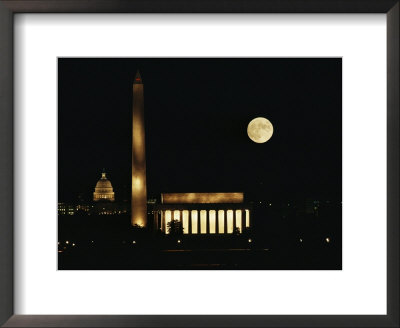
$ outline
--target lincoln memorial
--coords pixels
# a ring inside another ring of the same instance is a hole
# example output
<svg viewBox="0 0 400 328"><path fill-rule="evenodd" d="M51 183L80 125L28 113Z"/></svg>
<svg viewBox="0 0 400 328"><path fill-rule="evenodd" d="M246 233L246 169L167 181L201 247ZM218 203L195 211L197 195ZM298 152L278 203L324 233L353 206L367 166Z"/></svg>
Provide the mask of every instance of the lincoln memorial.
<svg viewBox="0 0 400 328"><path fill-rule="evenodd" d="M168 234L168 223L174 220L181 222L184 234L232 234L236 226L236 232L242 233L246 228L250 228L251 224L250 215L250 206L244 203L244 195L240 192L234 192L232 193L165 193L161 194L161 204L156 205L154 209L154 228Z"/></svg>

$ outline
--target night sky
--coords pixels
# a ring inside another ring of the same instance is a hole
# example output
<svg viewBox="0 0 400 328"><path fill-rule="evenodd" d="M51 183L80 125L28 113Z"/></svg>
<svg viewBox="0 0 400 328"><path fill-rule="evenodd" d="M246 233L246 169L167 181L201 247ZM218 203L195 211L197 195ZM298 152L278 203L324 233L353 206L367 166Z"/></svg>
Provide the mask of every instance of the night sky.
<svg viewBox="0 0 400 328"><path fill-rule="evenodd" d="M95 59L63 58L58 60L58 161L59 201L74 201L80 193L89 201L104 167L113 186L117 200L129 199L131 167L132 85L136 71L140 70L144 85L144 97L146 140L147 182L148 197L157 196L162 192L217 192L244 191L248 199L261 197L287 199L299 198L332 199L341 200L342 134L342 76L341 59L284 59L256 58L130 59ZM257 116L267 117L275 128L271 139L263 144L256 144L247 137L247 124Z"/></svg>

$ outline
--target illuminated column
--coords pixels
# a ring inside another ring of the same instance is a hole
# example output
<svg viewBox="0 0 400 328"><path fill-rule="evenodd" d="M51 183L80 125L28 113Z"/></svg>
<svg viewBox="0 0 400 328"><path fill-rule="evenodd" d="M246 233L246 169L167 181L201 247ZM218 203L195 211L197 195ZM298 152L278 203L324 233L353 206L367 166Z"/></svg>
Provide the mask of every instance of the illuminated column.
<svg viewBox="0 0 400 328"><path fill-rule="evenodd" d="M199 214L197 210L192 210L192 231L193 229L192 233L194 234L198 234L200 233L198 229L199 229L198 220L199 222Z"/></svg>
<svg viewBox="0 0 400 328"><path fill-rule="evenodd" d="M193 210L189 209L188 218L189 222L188 223L188 234L192 234L192 211Z"/></svg>
<svg viewBox="0 0 400 328"><path fill-rule="evenodd" d="M174 213L174 220L176 220L182 223L182 221L181 210L176 210L177 212L177 216L175 216L175 210Z"/></svg>
<svg viewBox="0 0 400 328"><path fill-rule="evenodd" d="M189 234L189 211L187 210L183 210L181 211L182 215L182 219L183 233L185 234Z"/></svg>
<svg viewBox="0 0 400 328"><path fill-rule="evenodd" d="M136 74L133 85L133 106L132 110L133 114L132 123L132 187L131 210L131 224L146 227L147 225L147 201L146 178L145 144L144 110L144 104L143 85L139 70Z"/></svg>
<svg viewBox="0 0 400 328"><path fill-rule="evenodd" d="M165 211L165 221L166 233L169 233L169 226L170 222L174 219L173 217L174 213L174 209L172 208L170 208Z"/></svg>
<svg viewBox="0 0 400 328"><path fill-rule="evenodd" d="M250 229L251 225L250 212L248 209L245 210L246 214L246 227L247 225Z"/></svg>
<svg viewBox="0 0 400 328"><path fill-rule="evenodd" d="M209 213L209 218L210 228L209 230L210 234L214 234L218 233L216 229L217 225L216 223L217 219L217 211L215 210L210 210Z"/></svg>
<svg viewBox="0 0 400 328"><path fill-rule="evenodd" d="M227 211L228 210L224 209L224 233L227 234Z"/></svg>

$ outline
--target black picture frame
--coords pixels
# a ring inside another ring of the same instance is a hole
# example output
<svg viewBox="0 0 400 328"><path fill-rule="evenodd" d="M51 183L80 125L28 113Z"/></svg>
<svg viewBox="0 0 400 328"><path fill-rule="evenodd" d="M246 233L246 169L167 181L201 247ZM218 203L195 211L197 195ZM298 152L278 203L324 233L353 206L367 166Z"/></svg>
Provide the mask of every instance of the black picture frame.
<svg viewBox="0 0 400 328"><path fill-rule="evenodd" d="M213 0L93 0L89 1L75 0L25 0L0 0L0 323L5 327L198 327L399 327L399 148L399 17L400 7L399 0ZM222 315L133 315L129 316L75 315L14 315L13 276L13 199L14 181L13 158L14 151L13 134L13 16L17 13L385 13L387 17L387 315L296 315L292 316L272 315L242 315L238 316Z"/></svg>

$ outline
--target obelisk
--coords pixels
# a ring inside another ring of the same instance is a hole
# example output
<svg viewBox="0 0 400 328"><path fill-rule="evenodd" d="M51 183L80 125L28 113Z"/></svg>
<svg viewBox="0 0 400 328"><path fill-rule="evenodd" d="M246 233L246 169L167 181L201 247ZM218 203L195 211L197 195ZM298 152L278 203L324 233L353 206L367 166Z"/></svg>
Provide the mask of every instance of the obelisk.
<svg viewBox="0 0 400 328"><path fill-rule="evenodd" d="M132 186L131 209L131 224L143 227L147 227L147 200L146 177L145 143L144 109L143 83L139 71L137 71L133 84L133 101L132 136Z"/></svg>

